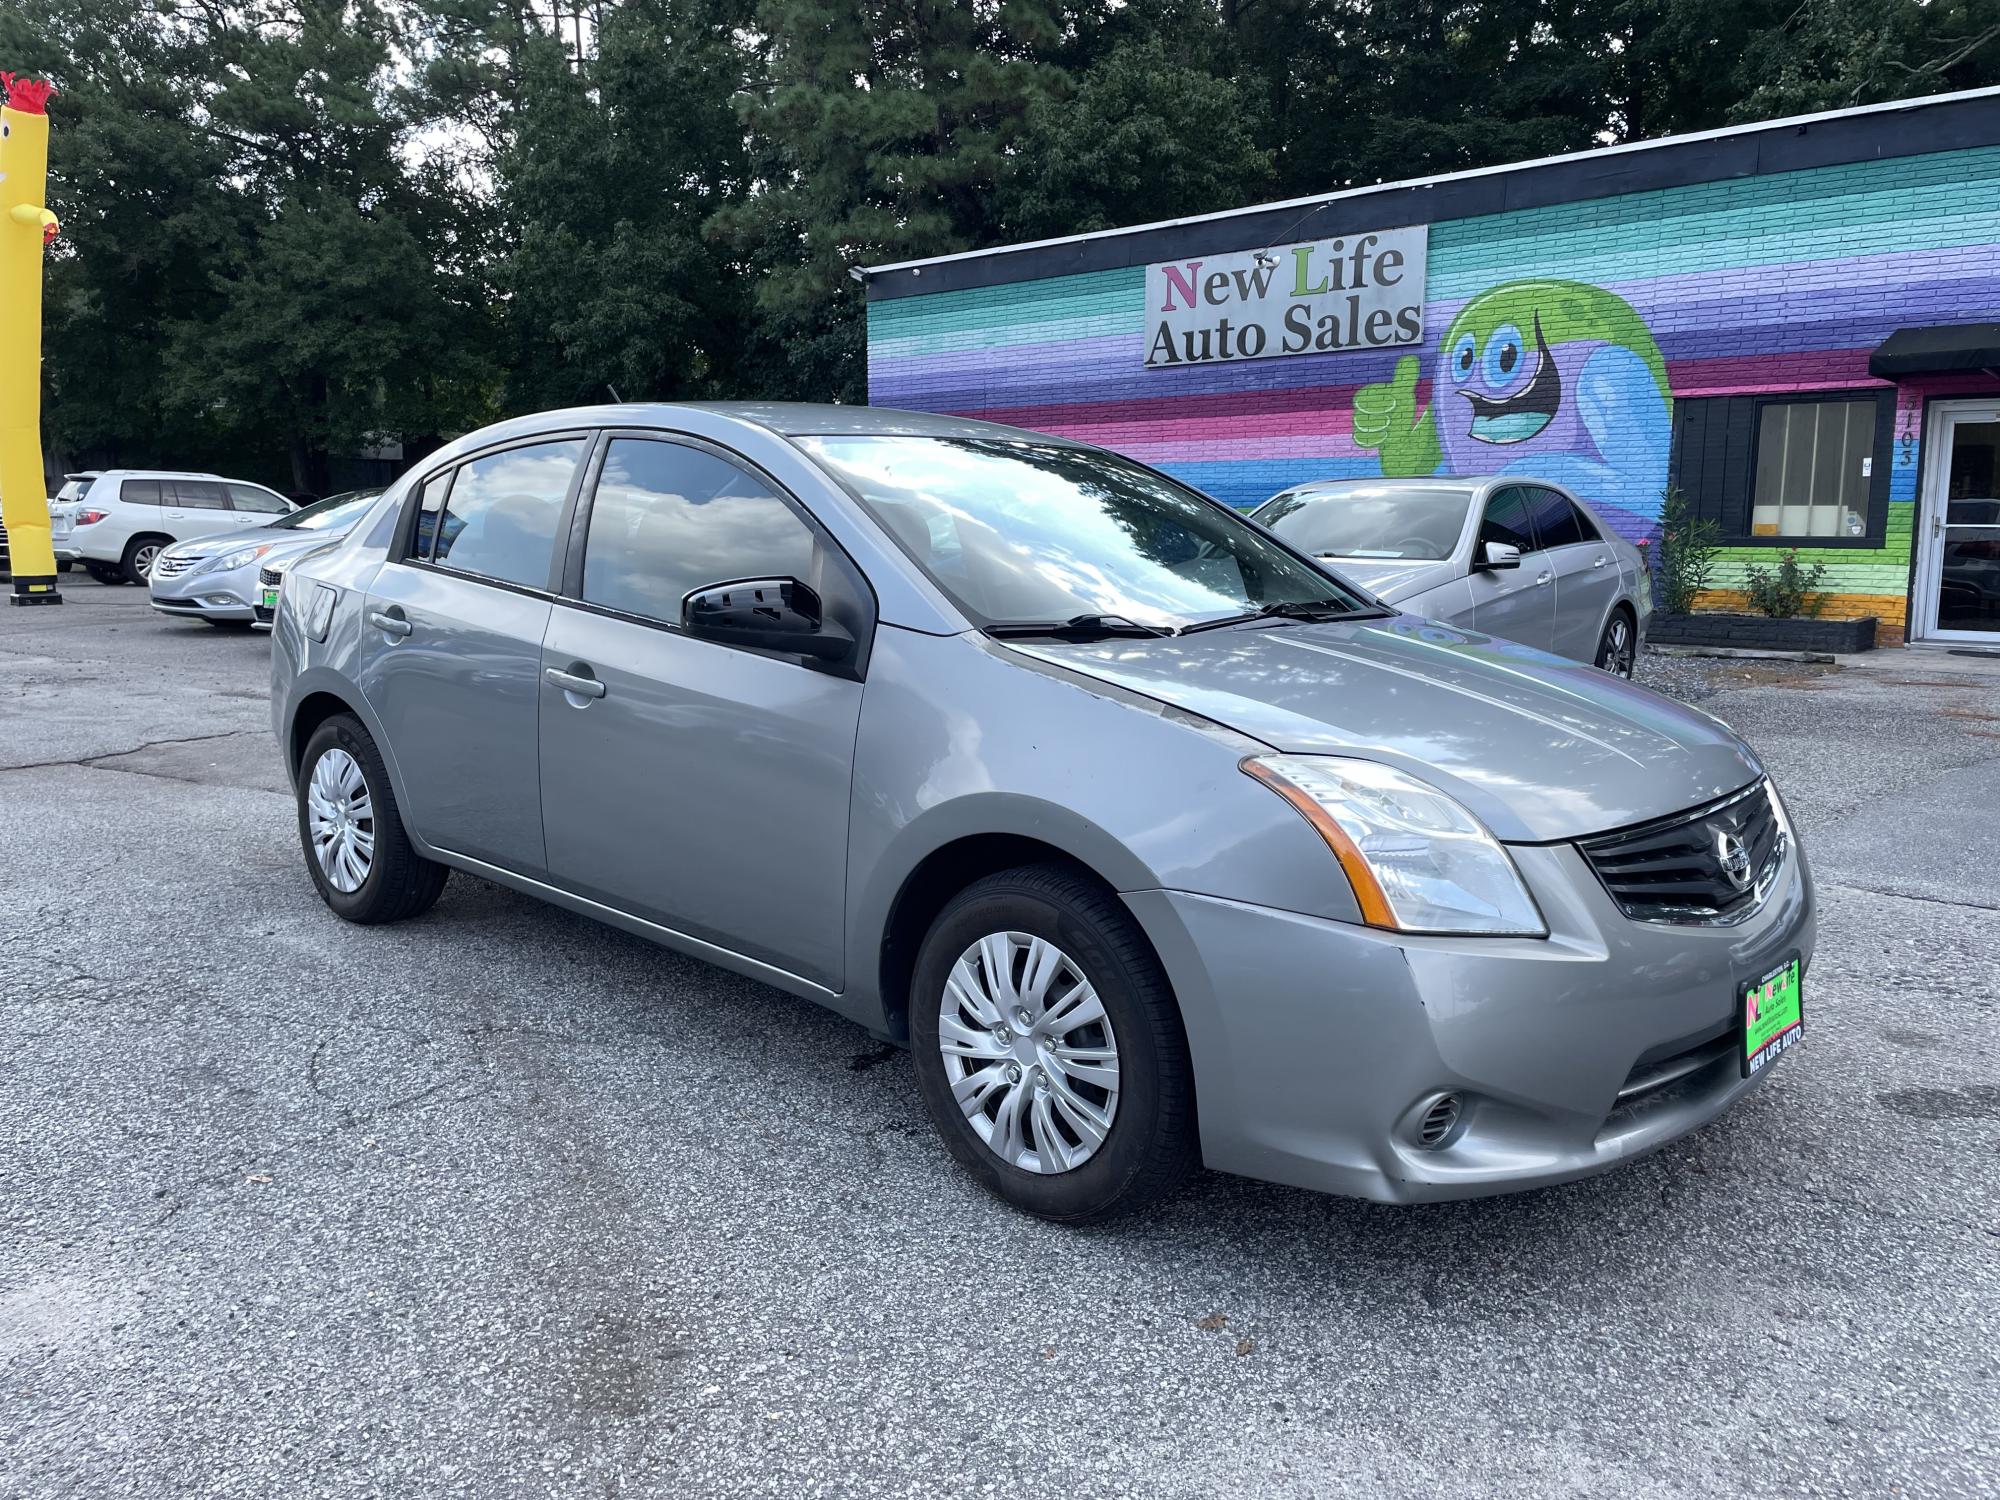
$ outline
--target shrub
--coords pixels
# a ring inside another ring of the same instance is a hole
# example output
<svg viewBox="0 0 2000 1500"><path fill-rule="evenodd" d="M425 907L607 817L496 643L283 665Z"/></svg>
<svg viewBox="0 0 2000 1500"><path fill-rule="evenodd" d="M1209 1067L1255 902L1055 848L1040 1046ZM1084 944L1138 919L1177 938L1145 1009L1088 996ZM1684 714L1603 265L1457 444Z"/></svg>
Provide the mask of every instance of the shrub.
<svg viewBox="0 0 2000 1500"><path fill-rule="evenodd" d="M1716 560L1718 528L1713 520L1694 517L1682 491L1675 489L1664 492L1660 532L1654 561L1659 602L1666 613L1684 614L1692 611L1698 595L1709 587Z"/></svg>
<svg viewBox="0 0 2000 1500"><path fill-rule="evenodd" d="M1825 595L1816 591L1825 571L1825 564L1815 563L1809 568L1801 568L1795 548L1780 552L1775 571L1759 563L1746 564L1746 589L1752 608L1770 618L1817 617L1824 605Z"/></svg>

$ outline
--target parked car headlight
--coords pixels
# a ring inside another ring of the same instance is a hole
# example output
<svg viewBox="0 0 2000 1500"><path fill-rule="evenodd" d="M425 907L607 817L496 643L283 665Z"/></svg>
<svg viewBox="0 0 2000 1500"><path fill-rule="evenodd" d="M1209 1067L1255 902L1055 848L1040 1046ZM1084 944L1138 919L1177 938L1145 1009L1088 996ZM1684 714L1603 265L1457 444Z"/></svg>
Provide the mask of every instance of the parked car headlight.
<svg viewBox="0 0 2000 1500"><path fill-rule="evenodd" d="M266 543L243 547L226 553L197 566L196 572L230 571L246 566L270 551L275 544Z"/></svg>
<svg viewBox="0 0 2000 1500"><path fill-rule="evenodd" d="M1323 837L1347 875L1367 924L1405 932L1524 936L1545 936L1547 929L1510 856L1470 811L1442 792L1409 775L1380 763L1329 756L1267 755L1244 758L1240 768L1287 799Z"/></svg>

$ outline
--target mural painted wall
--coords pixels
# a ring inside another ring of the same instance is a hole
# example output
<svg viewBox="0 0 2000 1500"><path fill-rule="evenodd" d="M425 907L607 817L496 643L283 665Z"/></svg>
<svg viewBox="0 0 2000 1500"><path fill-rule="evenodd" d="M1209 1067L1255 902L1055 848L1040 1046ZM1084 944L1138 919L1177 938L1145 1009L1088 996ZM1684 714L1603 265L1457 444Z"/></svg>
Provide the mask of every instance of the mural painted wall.
<svg viewBox="0 0 2000 1500"><path fill-rule="evenodd" d="M1636 540L1653 531L1668 473L1674 400L1709 396L1891 389L1867 373L1868 355L1895 328L2000 319L2000 147L1711 183L1431 225L1424 342L1419 350L1362 350L1170 369L1143 368L1145 267L874 302L869 309L870 395L875 404L954 412L1068 435L1123 451L1243 507L1304 480L1453 471L1537 473L1572 485ZM1900 628L1905 608L1924 398L1996 385L1977 379L1899 387L1887 531L1881 547L1801 549L1802 558L1826 561L1831 614L1873 613ZM1717 575L1720 604L1767 548L1730 551Z"/></svg>

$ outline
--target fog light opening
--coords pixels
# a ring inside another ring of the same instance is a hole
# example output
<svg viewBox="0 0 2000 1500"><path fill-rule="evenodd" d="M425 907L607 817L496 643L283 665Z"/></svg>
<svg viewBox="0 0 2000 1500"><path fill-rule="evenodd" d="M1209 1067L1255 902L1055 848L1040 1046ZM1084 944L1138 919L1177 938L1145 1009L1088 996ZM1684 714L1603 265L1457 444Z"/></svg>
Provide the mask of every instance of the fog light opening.
<svg viewBox="0 0 2000 1500"><path fill-rule="evenodd" d="M1443 1150L1457 1138L1462 1120L1463 1102L1458 1093L1446 1092L1436 1096L1423 1106L1416 1119L1415 1130L1418 1146L1427 1151Z"/></svg>

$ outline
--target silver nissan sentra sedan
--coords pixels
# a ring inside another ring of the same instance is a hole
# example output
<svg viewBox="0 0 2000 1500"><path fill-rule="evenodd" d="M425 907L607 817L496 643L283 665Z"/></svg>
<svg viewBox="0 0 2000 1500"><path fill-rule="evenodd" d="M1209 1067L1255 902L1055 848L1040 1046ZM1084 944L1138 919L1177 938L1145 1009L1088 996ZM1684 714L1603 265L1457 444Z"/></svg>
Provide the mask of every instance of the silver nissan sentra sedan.
<svg viewBox="0 0 2000 1500"><path fill-rule="evenodd" d="M1082 444L969 420L844 406L616 406L550 412L467 435L396 483L339 545L304 558L286 575L275 621L273 723L295 786L305 867L333 912L363 924L417 916L462 869L810 998L911 1049L924 1104L955 1158L1005 1200L1071 1223L1140 1208L1197 1164L1316 1189L1407 1203L1562 1183L1659 1147L1725 1111L1803 1036L1800 985L1815 942L1812 882L1785 808L1752 751L1721 722L1585 665L1394 611L1207 497L1136 463Z"/></svg>

